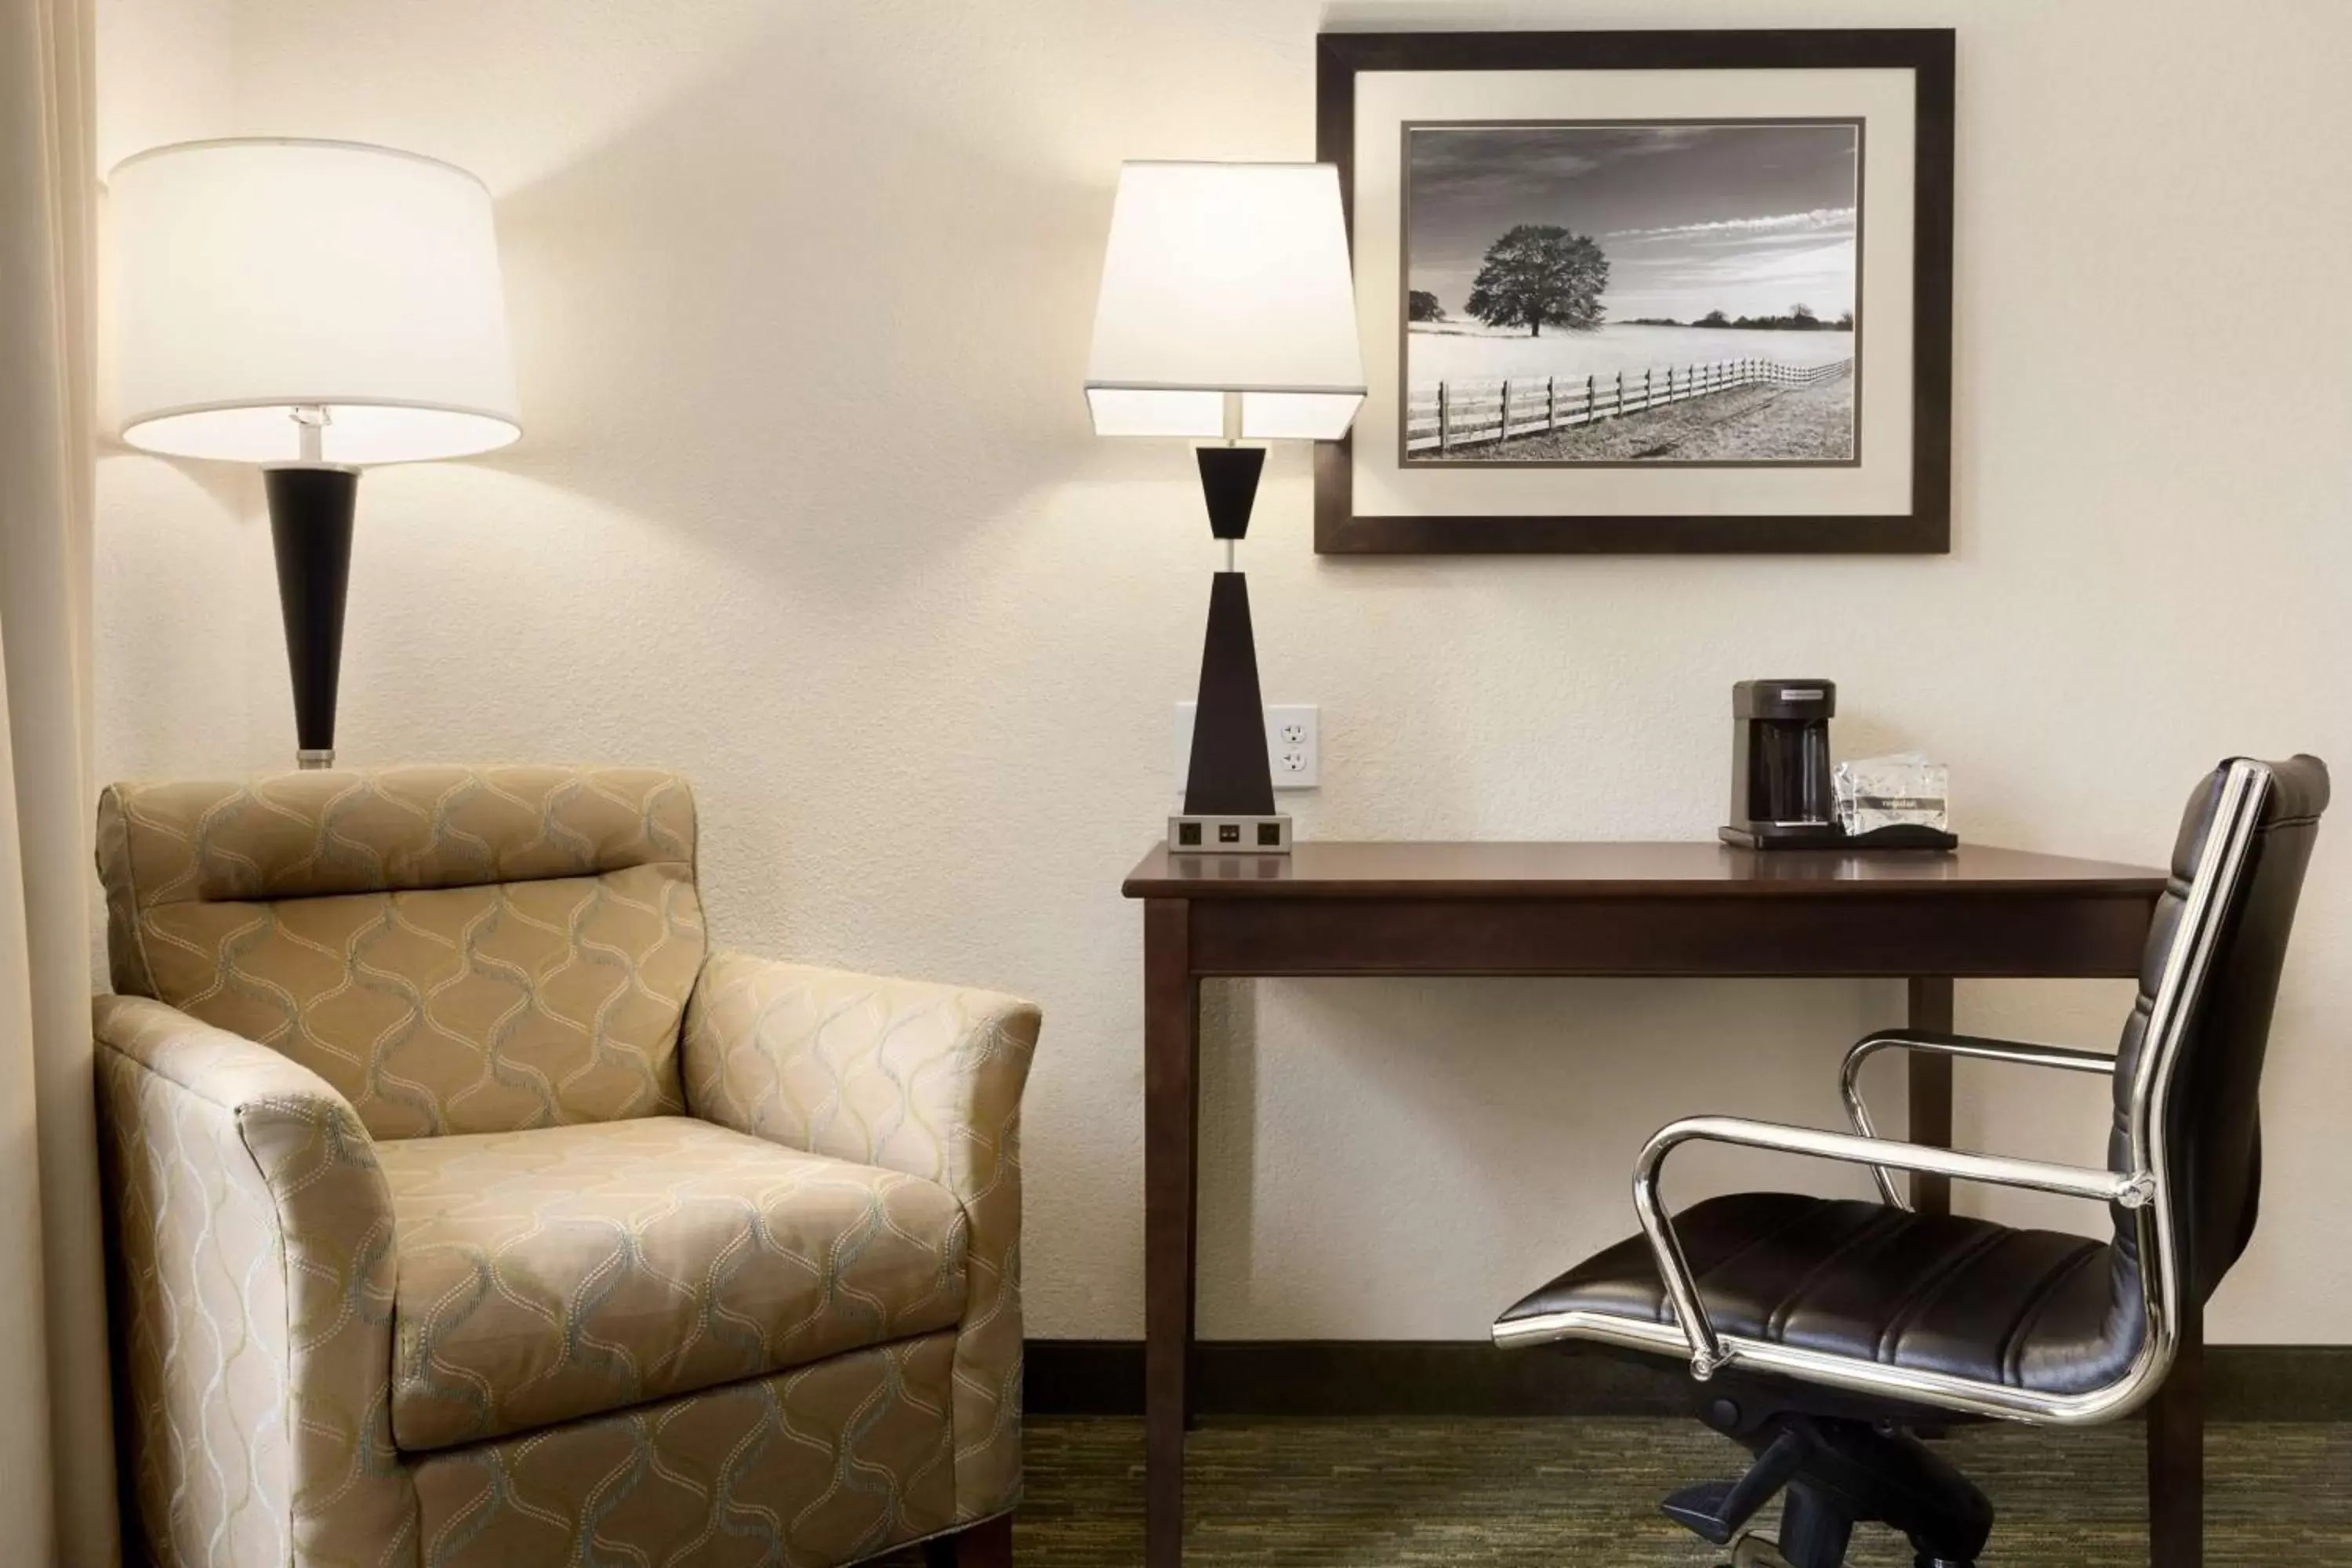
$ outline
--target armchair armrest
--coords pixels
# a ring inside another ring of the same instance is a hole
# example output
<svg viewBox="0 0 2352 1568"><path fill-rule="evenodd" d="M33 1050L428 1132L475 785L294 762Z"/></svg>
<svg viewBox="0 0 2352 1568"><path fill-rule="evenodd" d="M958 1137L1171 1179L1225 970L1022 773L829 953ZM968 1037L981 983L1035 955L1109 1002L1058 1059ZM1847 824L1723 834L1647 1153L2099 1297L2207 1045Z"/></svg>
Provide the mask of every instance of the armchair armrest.
<svg viewBox="0 0 2352 1568"><path fill-rule="evenodd" d="M1021 1378L1019 1108L1041 1022L1034 1005L995 993L831 970L722 951L708 959L688 1004L680 1057L687 1103L694 1116L797 1148L910 1173L944 1185L961 1203L967 1217L967 1298L954 1359L957 1521L980 1521L1013 1506L1020 1489L1019 1415Z"/></svg>
<svg viewBox="0 0 2352 1568"><path fill-rule="evenodd" d="M117 1331L127 1350L131 1455L140 1510L154 1544L174 1557L316 1564L414 1563L415 1551L414 1489L394 1453L389 1417L395 1262L392 1203L370 1139L349 1102L315 1073L272 1050L149 999L100 995L92 1004L107 1202L124 1320Z"/></svg>
<svg viewBox="0 0 2352 1568"><path fill-rule="evenodd" d="M689 1000L681 1050L688 1106L697 1117L798 1148L921 1176L949 1188L970 1208L984 1204L1013 1150L1009 1142L1040 1024L1035 1005L1000 994L769 960L737 952L719 952L709 958Z"/></svg>
<svg viewBox="0 0 2352 1568"><path fill-rule="evenodd" d="M1724 1143L2058 1194L2138 1209L2156 1195L2152 1174L2026 1161L1736 1118L1699 1117L1673 1122L1654 1136L1637 1161L1633 1187L1634 1205L1690 1349L1694 1378L1706 1380L1730 1358L1706 1310L1685 1255L1661 1203L1659 1188L1664 1160L1679 1144L1695 1141Z"/></svg>
<svg viewBox="0 0 2352 1568"><path fill-rule="evenodd" d="M1877 1136L1859 1086L1859 1071L1870 1057L1884 1049L1896 1048L1959 1058L2113 1075L2116 1058L2106 1053L1955 1034L1882 1030L1864 1037L1849 1049L1841 1070L1841 1090L1854 1132L1866 1139ZM1896 1186L1887 1166L1873 1164L1872 1175L1885 1201L1891 1206L1907 1210L1912 1205Z"/></svg>

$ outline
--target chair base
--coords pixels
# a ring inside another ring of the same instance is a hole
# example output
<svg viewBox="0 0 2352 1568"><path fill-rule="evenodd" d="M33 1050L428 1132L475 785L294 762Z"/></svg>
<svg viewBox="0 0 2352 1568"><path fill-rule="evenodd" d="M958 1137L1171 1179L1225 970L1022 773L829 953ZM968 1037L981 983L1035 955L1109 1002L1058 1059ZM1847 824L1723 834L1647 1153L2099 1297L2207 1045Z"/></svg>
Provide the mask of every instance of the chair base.
<svg viewBox="0 0 2352 1568"><path fill-rule="evenodd" d="M1734 1545L1736 1568L1843 1568L1856 1523L1883 1522L1908 1537L1919 1568L1972 1568L1993 1527L1993 1510L1983 1493L1950 1465L1903 1428L1857 1418L1765 1408L1749 1413L1732 1399L1716 1399L1702 1412L1702 1420L1748 1447L1758 1458L1747 1475L1735 1481L1700 1484L1673 1494L1663 1505L1667 1515L1713 1543ZM1747 1522L1776 1495L1786 1493L1779 1538L1771 1544L1740 1533Z"/></svg>
<svg viewBox="0 0 2352 1568"><path fill-rule="evenodd" d="M1013 1515L1008 1513L980 1522L962 1531L924 1543L926 1568L1009 1568L1013 1562Z"/></svg>
<svg viewBox="0 0 2352 1568"><path fill-rule="evenodd" d="M1776 1542L1760 1536L1749 1534L1741 1536L1734 1545L1732 1558L1723 1568L1792 1568L1790 1559L1781 1554ZM1949 1568L1926 1557L1915 1558L1915 1568Z"/></svg>

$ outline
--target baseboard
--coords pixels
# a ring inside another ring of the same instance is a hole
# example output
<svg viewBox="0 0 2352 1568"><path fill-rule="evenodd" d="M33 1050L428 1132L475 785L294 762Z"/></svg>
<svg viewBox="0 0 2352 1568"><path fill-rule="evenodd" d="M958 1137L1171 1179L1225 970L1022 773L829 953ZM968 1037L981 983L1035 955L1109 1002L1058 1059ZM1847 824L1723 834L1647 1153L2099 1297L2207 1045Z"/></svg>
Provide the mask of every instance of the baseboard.
<svg viewBox="0 0 2352 1568"><path fill-rule="evenodd" d="M1204 1342L1197 1347L1194 1398L1202 1416L1369 1416L1421 1417L1679 1415L1688 1412L1688 1384L1675 1364L1589 1352L1500 1352L1482 1342L1293 1341L1286 1342ZM2220 1345L2206 1350L2208 1415L2212 1421L2352 1421L2352 1345ZM1024 1405L1036 1415L1135 1415L1142 1409L1143 1354L1139 1341L1045 1340L1028 1342Z"/></svg>

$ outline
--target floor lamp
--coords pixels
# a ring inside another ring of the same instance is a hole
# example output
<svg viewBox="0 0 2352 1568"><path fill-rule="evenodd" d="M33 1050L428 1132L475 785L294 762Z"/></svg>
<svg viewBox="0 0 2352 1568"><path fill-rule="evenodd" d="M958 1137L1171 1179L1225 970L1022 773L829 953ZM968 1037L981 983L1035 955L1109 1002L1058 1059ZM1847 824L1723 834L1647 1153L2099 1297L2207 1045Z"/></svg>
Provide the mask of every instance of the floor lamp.
<svg viewBox="0 0 2352 1568"><path fill-rule="evenodd" d="M1123 165L1115 199L1085 384L1098 435L1192 437L1205 442L1195 454L1213 535L1224 543L1223 568L1213 576L1183 809L1169 820L1169 847L1189 852L1283 853L1291 847L1290 818L1276 813L1245 577L1236 567L1236 545L1246 531L1266 449L1243 441L1341 439L1365 397L1347 235L1335 168L1327 164L1134 162Z"/></svg>
<svg viewBox="0 0 2352 1568"><path fill-rule="evenodd" d="M437 160L381 147L326 141L244 139L179 143L139 153L114 167L108 184L115 254L118 381L125 443L152 453L257 464L264 471L296 717L299 766L331 767L358 474L363 465L468 456L508 445L520 432L489 193L470 174Z"/></svg>

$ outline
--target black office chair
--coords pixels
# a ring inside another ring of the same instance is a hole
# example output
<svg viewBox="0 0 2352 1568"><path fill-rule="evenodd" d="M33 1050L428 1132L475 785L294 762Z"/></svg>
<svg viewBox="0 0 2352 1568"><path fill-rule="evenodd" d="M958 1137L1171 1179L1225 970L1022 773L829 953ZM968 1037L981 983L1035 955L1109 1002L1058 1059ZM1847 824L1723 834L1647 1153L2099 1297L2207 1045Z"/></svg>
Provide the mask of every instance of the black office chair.
<svg viewBox="0 0 2352 1568"><path fill-rule="evenodd" d="M1745 1563L1841 1568L1856 1522L1882 1522L1908 1536L1919 1568L1967 1568L1985 1547L1994 1513L1984 1494L1910 1430L1979 1417L2070 1426L2112 1422L2158 1398L2150 1446L2153 1557L2160 1568L2193 1568L2201 1553L2201 1404L2197 1388L2203 1304L2244 1249L2255 1225L2260 1170L2257 1091L2284 955L2329 779L2317 758L2282 762L2229 761L2201 784L2189 803L2147 944L2140 991L2115 1055L1897 1030L1864 1037L1847 1057L1843 1081L1855 1136L1714 1116L1677 1121L1656 1134L1637 1162L1633 1195L1643 1233L1598 1254L1508 1309L1493 1330L1504 1347L1571 1341L1690 1359L1701 1418L1758 1456L1744 1479L1688 1488L1665 1500L1665 1512ZM1874 1138L1855 1082L1860 1062L1887 1047L2110 1075L2116 1112L2105 1170L1951 1152ZM1871 1165L1885 1204L1759 1192L1725 1195L1666 1219L1657 1199L1660 1165L1672 1148L1692 1141L1738 1144ZM2109 1242L1908 1210L1888 1173L1894 1169L2099 1199L2113 1206ZM1741 1533L1751 1516L1785 1489L1778 1542Z"/></svg>

